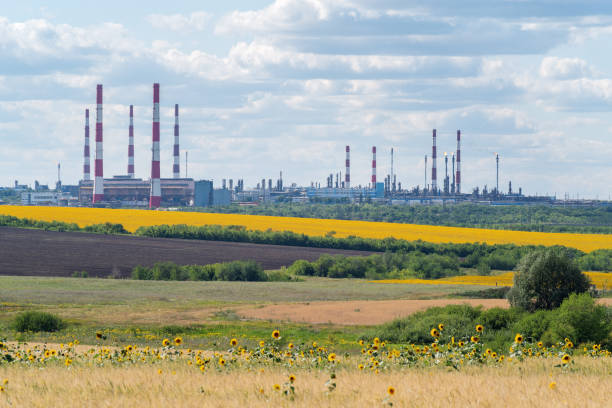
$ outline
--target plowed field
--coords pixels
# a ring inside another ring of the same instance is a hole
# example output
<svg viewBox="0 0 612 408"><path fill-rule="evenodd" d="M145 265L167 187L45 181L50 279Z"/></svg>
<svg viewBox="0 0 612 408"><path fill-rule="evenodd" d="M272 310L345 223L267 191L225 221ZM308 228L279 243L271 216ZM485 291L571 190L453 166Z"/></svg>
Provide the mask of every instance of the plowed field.
<svg viewBox="0 0 612 408"><path fill-rule="evenodd" d="M0 275L68 276L77 271L86 271L91 276L104 277L113 274L127 277L135 265L150 265L159 261L171 261L181 265L196 264L200 265L237 260L253 260L260 263L266 269L275 269L289 265L299 259L314 261L324 254L369 255L368 252L239 243L152 238L68 232L57 232L1 227L0 232Z"/></svg>

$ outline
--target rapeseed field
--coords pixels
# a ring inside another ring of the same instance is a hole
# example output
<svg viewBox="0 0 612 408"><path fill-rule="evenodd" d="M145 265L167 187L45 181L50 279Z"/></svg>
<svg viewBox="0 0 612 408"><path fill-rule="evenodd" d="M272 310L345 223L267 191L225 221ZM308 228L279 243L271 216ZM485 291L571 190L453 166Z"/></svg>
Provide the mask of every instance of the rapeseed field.
<svg viewBox="0 0 612 408"><path fill-rule="evenodd" d="M499 286L512 286L514 274L512 271L498 275L492 276L487 276L471 275L448 277L436 280L413 279L401 280L377 280L369 282L379 283L402 284L418 284L441 285L455 285L459 284L472 285ZM610 290L612 286L612 273L598 272L584 272L598 289Z"/></svg>
<svg viewBox="0 0 612 408"><path fill-rule="evenodd" d="M479 242L492 244L543 245L547 246L562 245L588 252L598 249L612 249L612 235L594 234L549 233L468 228L376 222L263 216L190 212L84 208L20 206L1 206L0 214L46 221L57 221L77 223L80 227L108 222L122 224L126 230L133 232L140 226L149 226L166 224L171 225L183 224L190 225L240 225L253 230L264 230L289 231L314 236L320 236L333 232L336 237L356 236L379 239L390 237L408 240L419 240L435 243L464 243Z"/></svg>

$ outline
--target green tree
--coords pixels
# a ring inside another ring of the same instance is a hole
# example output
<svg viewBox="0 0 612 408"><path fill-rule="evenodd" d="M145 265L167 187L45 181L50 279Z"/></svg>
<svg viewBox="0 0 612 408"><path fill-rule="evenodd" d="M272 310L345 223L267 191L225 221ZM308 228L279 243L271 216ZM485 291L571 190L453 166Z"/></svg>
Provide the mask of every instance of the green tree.
<svg viewBox="0 0 612 408"><path fill-rule="evenodd" d="M572 293L583 293L589 289L589 280L566 254L555 248L528 253L519 263L514 278L514 284L507 296L511 305L530 311L541 309L551 309L559 307L563 301Z"/></svg>

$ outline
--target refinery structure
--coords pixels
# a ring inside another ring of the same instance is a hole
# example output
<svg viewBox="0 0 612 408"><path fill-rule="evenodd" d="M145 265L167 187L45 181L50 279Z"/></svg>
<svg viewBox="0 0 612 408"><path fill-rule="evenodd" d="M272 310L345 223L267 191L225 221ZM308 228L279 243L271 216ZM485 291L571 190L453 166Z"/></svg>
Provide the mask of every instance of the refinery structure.
<svg viewBox="0 0 612 408"><path fill-rule="evenodd" d="M284 186L282 171L276 182L264 178L252 188L246 190L242 179L223 179L220 186L213 186L212 180L198 180L188 177L185 164L185 177L181 177L179 110L179 104L174 105L174 135L172 170L172 178L160 178L160 86L157 82L153 86L150 178L146 179L135 178L134 106L129 104L129 124L128 128L126 174L109 177L104 176L104 158L103 87L100 83L96 88L96 99L94 144L90 142L90 110L84 109L83 176L77 186L63 186L60 180L60 168L58 163L58 180L55 191L37 183L34 189L15 183L15 189L21 191L21 204L39 204L124 207L145 207L149 208L224 205L235 203L254 205L264 202L284 201L295 202L383 202L393 204L432 204L468 201L485 203L498 202L510 203L553 202L557 199L549 196L529 197L523 195L521 189L514 192L510 181L507 192L501 192L499 186L499 154L495 156L496 184L494 188L475 188L469 192L463 191L463 182L461 170L461 130L456 130L456 151L450 154L444 153L444 172L439 184L437 137L437 129L432 130L431 156L424 156L424 186L405 188L397 179L394 167L394 148L390 150L390 171L380 182L377 173L377 146L371 146L371 180L364 185L357 185L351 181L351 146L345 146L344 176L341 171L329 173L325 184L313 182L308 187ZM93 178L91 174L91 146L93 146Z"/></svg>

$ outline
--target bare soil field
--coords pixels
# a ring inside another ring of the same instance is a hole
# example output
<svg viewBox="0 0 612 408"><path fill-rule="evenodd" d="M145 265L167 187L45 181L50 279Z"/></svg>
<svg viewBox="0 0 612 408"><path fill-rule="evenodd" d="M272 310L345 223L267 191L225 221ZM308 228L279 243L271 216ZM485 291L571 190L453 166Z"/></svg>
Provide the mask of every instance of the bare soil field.
<svg viewBox="0 0 612 408"><path fill-rule="evenodd" d="M486 309L496 307L509 308L509 303L504 299L433 299L429 300L388 300L366 301L346 301L278 304L255 308L247 307L237 309L236 313L243 318L288 321L298 323L352 325L375 325L385 323L414 313L432 307L454 304L468 304L474 306L482 305ZM612 298L599 299L602 304L612 305Z"/></svg>
<svg viewBox="0 0 612 408"><path fill-rule="evenodd" d="M324 254L369 255L369 252L241 243L139 237L95 234L72 232L60 232L2 227L0 231L0 275L47 276L69 276L76 271L87 271L89 276L104 277L112 274L116 276L128 276L134 266L141 265L150 265L160 261L171 261L181 265L196 264L200 265L238 260L253 260L260 263L266 269L277 269L283 266L287 266L299 259L314 261Z"/></svg>

